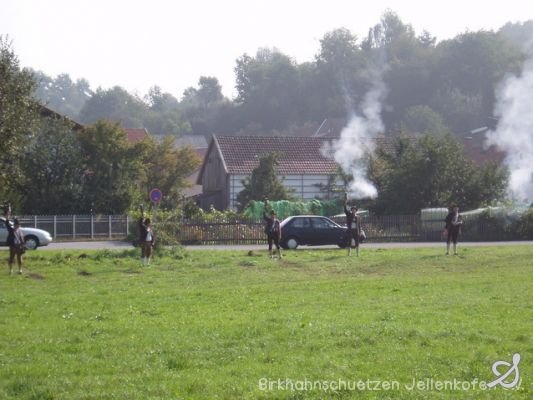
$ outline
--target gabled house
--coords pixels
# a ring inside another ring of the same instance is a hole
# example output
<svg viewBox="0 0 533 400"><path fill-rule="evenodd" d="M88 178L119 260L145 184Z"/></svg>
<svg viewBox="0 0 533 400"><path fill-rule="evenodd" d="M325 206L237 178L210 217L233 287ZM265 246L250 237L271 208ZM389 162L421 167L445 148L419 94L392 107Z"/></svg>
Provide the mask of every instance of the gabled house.
<svg viewBox="0 0 533 400"><path fill-rule="evenodd" d="M127 137L127 141L132 144L137 143L142 141L149 136L148 130L145 128L123 128L126 133Z"/></svg>
<svg viewBox="0 0 533 400"><path fill-rule="evenodd" d="M322 154L322 149L325 139L316 137L285 137L263 136L213 136L209 144L206 155L199 173L197 183L203 186L203 194L200 201L202 208L209 208L211 205L218 209L237 208L237 194L244 189L242 181L251 175L253 169L259 165L259 158L264 155L275 152L280 155L279 164L277 170L279 178L286 188L292 189L292 195L297 198L308 200L325 197L319 185L327 185L328 181L332 175L336 174L338 168L336 163Z"/></svg>

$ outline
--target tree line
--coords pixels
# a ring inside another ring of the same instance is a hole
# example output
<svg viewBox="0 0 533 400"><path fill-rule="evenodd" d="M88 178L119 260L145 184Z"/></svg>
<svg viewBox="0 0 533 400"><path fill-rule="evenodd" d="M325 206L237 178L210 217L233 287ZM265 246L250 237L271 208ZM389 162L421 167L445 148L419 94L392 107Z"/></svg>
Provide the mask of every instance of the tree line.
<svg viewBox="0 0 533 400"><path fill-rule="evenodd" d="M124 129L116 122L100 120L83 128L72 121L57 114L51 113L36 102L33 96L37 83L31 71L21 68L9 40L0 36L0 141L1 145L0 194L0 203L11 202L18 214L124 213L134 205L147 200L150 189L158 187L163 193L162 207L174 207L182 200L181 192L187 185L186 178L201 162L192 148L175 148L173 138L169 137L159 140L149 137L139 143L129 143Z"/></svg>
<svg viewBox="0 0 533 400"><path fill-rule="evenodd" d="M87 79L72 81L67 73L51 78L40 72L36 73L38 84L35 95L54 109L82 123L90 124L102 119L114 120L127 127L144 127L154 134L167 135L191 134L208 136L212 134L289 134L307 126L315 126L327 118L344 117L358 105L375 76L375 70L383 70L382 78L388 90L383 116L387 132L426 133L464 133L489 123L493 113L497 85L505 75L518 72L524 61L523 44L533 36L533 21L505 25L497 31L466 32L440 42L426 30L417 36L412 26L403 22L393 11L384 12L379 23L370 28L367 37L359 38L346 28L340 28L327 33L322 37L315 59L309 62L298 63L275 48L261 48L254 55L244 54L235 61L236 95L234 99L225 98L217 77L200 77L197 86L186 89L180 99L154 85L144 97L131 94L119 86L92 91Z"/></svg>
<svg viewBox="0 0 533 400"><path fill-rule="evenodd" d="M471 207L493 203L505 197L506 171L495 165L477 168L463 157L460 147L450 134L464 132L486 124L492 114L496 86L506 74L519 71L524 61L521 43L533 35L533 20L520 24L507 24L498 31L467 32L440 43L426 31L417 36L411 26L402 22L393 12L387 12L361 41L345 28L326 33L320 42L320 49L314 61L300 64L275 49L259 49L255 56L242 55L235 64L237 98L230 100L224 97L218 80L213 77L200 77L198 86L187 89L180 100L154 86L142 100L119 87L91 91L89 81L82 79L73 82L66 73L53 79L41 73L21 68L9 40L0 36L0 140L1 144L0 201L9 199L17 204L19 212L38 213L120 213L144 199L151 188L159 187L165 195L162 205L171 208L179 203L186 176L200 163L191 149L174 149L173 136L185 134L289 134L302 127L319 123L325 118L344 117L357 106L375 78L375 71L380 70L389 92L382 116L388 132L425 133L416 143L399 138L393 154L378 151L369 161L369 173L381 196L367 206L381 213L408 213L427 206L457 203ZM148 128L152 133L170 136L162 141L151 138L136 144L128 143L121 126ZM85 124L87 128L79 130L65 118L42 117L36 97L53 109ZM240 199L243 205L259 192L253 187L262 187L252 177Z"/></svg>

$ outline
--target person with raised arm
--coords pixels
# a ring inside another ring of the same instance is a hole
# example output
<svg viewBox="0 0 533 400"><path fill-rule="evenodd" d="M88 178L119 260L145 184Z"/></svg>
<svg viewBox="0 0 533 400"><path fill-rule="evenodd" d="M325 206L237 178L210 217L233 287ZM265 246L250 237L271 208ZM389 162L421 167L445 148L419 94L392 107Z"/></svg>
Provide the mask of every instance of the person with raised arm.
<svg viewBox="0 0 533 400"><path fill-rule="evenodd" d="M347 232L346 233L347 239L348 255L351 256L352 246L352 242L354 242L354 246L356 250L356 256L359 257L359 248L361 232L361 218L357 214L358 209L354 204L349 210L347 205L348 201L348 196L345 192L344 206L344 210L346 217Z"/></svg>
<svg viewBox="0 0 533 400"><path fill-rule="evenodd" d="M18 270L19 275L23 273L23 255L25 251L25 240L19 220L15 218L12 223L10 220L11 216L11 204L8 204L4 209L4 216L3 221L8 232L6 243L9 248L9 260L8 258L9 274L13 275L13 267L14 259L17 258Z"/></svg>

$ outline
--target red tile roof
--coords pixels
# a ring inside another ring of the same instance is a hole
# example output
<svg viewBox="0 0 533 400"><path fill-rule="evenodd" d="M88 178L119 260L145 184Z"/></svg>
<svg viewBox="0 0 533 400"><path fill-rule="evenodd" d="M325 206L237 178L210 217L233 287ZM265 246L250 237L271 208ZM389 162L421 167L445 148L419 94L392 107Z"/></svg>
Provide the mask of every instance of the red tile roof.
<svg viewBox="0 0 533 400"><path fill-rule="evenodd" d="M124 128L125 131L127 135L127 138L128 142L132 143L136 143L141 141L148 137L148 131L144 128Z"/></svg>
<svg viewBox="0 0 533 400"><path fill-rule="evenodd" d="M258 166L260 157L276 151L280 156L277 171L281 174L331 174L337 172L337 165L334 161L322 155L321 150L325 140L323 138L303 137L244 136L214 136L213 140L218 146L225 162L227 172L231 174L251 174L254 168Z"/></svg>
<svg viewBox="0 0 533 400"><path fill-rule="evenodd" d="M83 129L83 125L75 121L67 116L60 114L44 105L39 104L39 107L41 116L48 117L52 117L58 119L62 119L72 123L74 131L75 130L79 130Z"/></svg>
<svg viewBox="0 0 533 400"><path fill-rule="evenodd" d="M498 164L502 163L505 157L505 153L499 150L493 145L487 147L484 142L484 135L483 137L483 141L480 141L475 138L470 137L464 138L463 142L464 150L466 157L472 160L478 166L482 166L490 162L494 162Z"/></svg>

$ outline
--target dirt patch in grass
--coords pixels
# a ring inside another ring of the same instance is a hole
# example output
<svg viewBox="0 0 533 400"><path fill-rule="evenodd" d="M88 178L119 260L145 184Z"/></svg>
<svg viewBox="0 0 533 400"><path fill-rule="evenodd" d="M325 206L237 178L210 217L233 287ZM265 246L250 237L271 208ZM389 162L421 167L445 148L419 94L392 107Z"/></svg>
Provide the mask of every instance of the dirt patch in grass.
<svg viewBox="0 0 533 400"><path fill-rule="evenodd" d="M27 278L38 280L43 280L46 278L42 275L37 273L29 273L27 276Z"/></svg>

